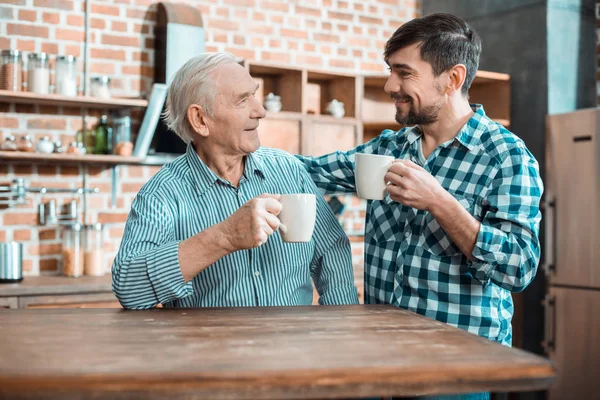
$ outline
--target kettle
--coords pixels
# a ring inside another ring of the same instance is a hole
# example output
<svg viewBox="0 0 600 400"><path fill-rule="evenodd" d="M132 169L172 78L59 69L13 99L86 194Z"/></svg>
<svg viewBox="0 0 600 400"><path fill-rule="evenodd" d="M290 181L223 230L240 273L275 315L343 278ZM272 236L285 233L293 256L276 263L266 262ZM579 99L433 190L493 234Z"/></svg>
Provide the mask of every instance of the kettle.
<svg viewBox="0 0 600 400"><path fill-rule="evenodd" d="M0 283L14 283L19 282L23 279L22 272L23 248L23 244L15 241L7 243L0 243Z"/></svg>

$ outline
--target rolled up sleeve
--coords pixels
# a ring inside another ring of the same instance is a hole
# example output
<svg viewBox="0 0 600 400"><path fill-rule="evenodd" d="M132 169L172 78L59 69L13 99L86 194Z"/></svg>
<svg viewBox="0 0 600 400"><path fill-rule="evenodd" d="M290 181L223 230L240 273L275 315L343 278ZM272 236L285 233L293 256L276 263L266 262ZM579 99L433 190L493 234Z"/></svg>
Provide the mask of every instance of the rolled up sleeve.
<svg viewBox="0 0 600 400"><path fill-rule="evenodd" d="M514 147L502 162L491 184L487 199L490 204L490 210L482 219L473 253L473 258L468 265L469 270L474 277L486 286L490 281L507 290L514 292L522 291L535 277L540 257L539 226L541 219L539 205L543 189L543 185L539 175L539 167L532 155L523 147Z"/></svg>
<svg viewBox="0 0 600 400"><path fill-rule="evenodd" d="M142 309L151 308L160 303L166 303L193 294L193 287L191 282L185 283L180 266L178 254L179 241L175 240L173 235L174 229L173 217L161 200L154 196L138 194L132 205L119 251L112 266L112 283L113 291L123 307L130 309Z"/></svg>

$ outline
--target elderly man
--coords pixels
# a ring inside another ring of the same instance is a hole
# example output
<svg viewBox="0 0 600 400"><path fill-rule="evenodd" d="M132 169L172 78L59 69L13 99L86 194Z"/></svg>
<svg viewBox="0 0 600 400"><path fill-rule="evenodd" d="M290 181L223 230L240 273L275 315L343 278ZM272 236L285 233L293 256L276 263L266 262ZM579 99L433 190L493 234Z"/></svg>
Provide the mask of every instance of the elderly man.
<svg viewBox="0 0 600 400"><path fill-rule="evenodd" d="M312 299L311 276L323 304L342 304L359 303L354 285L349 241L322 196L317 195L317 217L313 239L307 243L285 243L279 233L279 194L296 193L318 193L314 183L295 159L282 151L261 148L257 129L266 112L254 95L258 86L245 69L229 53L206 53L189 60L176 74L170 86L167 102L167 123L188 145L186 154L166 165L141 189L133 203L119 251L113 265L113 290L123 307L133 309L150 308L160 303L167 307L311 305Z"/></svg>

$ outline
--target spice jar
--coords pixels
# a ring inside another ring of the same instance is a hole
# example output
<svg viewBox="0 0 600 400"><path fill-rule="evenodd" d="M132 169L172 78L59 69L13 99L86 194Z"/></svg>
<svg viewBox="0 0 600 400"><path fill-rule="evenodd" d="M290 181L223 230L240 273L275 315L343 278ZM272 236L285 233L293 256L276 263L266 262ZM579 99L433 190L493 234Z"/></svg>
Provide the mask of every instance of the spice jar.
<svg viewBox="0 0 600 400"><path fill-rule="evenodd" d="M99 223L85 226L85 239L84 262L84 271L85 275L94 276L101 276L105 274L104 267L103 234L103 226Z"/></svg>
<svg viewBox="0 0 600 400"><path fill-rule="evenodd" d="M30 135L24 135L19 139L18 146L18 150L24 152L33 152L34 150L34 146Z"/></svg>
<svg viewBox="0 0 600 400"><path fill-rule="evenodd" d="M76 57L69 55L64 56L59 56L56 58L55 69L55 90L56 94L66 96L77 96L77 80Z"/></svg>
<svg viewBox="0 0 600 400"><path fill-rule="evenodd" d="M15 137L13 135L9 135L11 136L6 137L0 148L3 151L16 151L19 149L18 148Z"/></svg>
<svg viewBox="0 0 600 400"><path fill-rule="evenodd" d="M50 139L48 136L45 136L37 142L36 147L36 152L46 154L50 154L54 152L54 144Z"/></svg>
<svg viewBox="0 0 600 400"><path fill-rule="evenodd" d="M112 147L114 154L119 154L118 151L116 150L121 150L122 153L124 149L127 150L127 146L119 143L131 143L131 119L129 115L117 115L112 117L113 127L112 143ZM126 154L121 154L119 155L128 155Z"/></svg>
<svg viewBox="0 0 600 400"><path fill-rule="evenodd" d="M91 96L103 98L111 98L110 89L110 78L107 76L99 76L97 77L92 77L90 80L90 92Z"/></svg>
<svg viewBox="0 0 600 400"><path fill-rule="evenodd" d="M54 153L63 153L64 149L63 148L61 141L55 141L54 144Z"/></svg>
<svg viewBox="0 0 600 400"><path fill-rule="evenodd" d="M0 53L0 90L21 91L22 89L22 71L23 67L22 62L21 52L17 50L2 50Z"/></svg>
<svg viewBox="0 0 600 400"><path fill-rule="evenodd" d="M79 152L77 141L76 143L75 141L70 143L66 151L67 154L78 154Z"/></svg>
<svg viewBox="0 0 600 400"><path fill-rule="evenodd" d="M63 257L63 275L71 277L80 277L84 271L84 257L82 245L82 225L78 223L70 225L66 225L64 230L63 247L62 255Z"/></svg>
<svg viewBox="0 0 600 400"><path fill-rule="evenodd" d="M42 52L43 53L31 53L28 57L28 68L27 77L28 75L27 83L28 91L39 94L49 94L49 88L50 79L49 68L49 60L47 54Z"/></svg>

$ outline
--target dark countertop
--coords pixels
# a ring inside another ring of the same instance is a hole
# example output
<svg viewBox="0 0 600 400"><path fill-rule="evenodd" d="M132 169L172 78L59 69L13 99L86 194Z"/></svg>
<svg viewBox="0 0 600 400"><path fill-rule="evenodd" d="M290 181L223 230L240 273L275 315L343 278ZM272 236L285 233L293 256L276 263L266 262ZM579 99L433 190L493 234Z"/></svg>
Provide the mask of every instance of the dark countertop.
<svg viewBox="0 0 600 400"><path fill-rule="evenodd" d="M94 293L104 293L111 292L111 275L107 274L103 277L94 277L84 276L79 278L75 278L60 276L48 276L26 277L19 283L4 283L0 284L0 297L30 296L49 295L83 294Z"/></svg>

